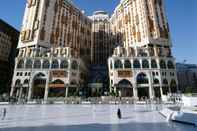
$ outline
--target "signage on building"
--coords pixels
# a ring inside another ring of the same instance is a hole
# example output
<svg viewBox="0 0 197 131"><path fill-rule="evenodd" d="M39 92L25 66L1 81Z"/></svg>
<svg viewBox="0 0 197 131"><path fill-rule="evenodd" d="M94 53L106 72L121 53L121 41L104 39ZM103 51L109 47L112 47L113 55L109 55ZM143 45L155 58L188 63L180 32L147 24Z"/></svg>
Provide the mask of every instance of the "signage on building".
<svg viewBox="0 0 197 131"><path fill-rule="evenodd" d="M50 74L51 77L62 78L67 77L67 73L68 74L66 71L58 70L53 70L55 71L51 71Z"/></svg>
<svg viewBox="0 0 197 131"><path fill-rule="evenodd" d="M49 84L49 88L65 88L65 85L63 84L55 84L51 83L53 84Z"/></svg>
<svg viewBox="0 0 197 131"><path fill-rule="evenodd" d="M87 85L89 86L87 87L96 88L102 88L103 87L103 83L91 83Z"/></svg>
<svg viewBox="0 0 197 131"><path fill-rule="evenodd" d="M125 77L123 78L128 77L132 77L133 75L132 71L128 70L119 70L118 73L118 77Z"/></svg>

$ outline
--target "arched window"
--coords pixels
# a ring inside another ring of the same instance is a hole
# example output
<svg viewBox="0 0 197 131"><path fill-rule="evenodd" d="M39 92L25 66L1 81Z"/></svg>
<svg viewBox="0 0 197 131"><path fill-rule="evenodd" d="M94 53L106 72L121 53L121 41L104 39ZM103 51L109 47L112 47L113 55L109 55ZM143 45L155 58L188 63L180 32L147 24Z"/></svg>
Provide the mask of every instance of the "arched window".
<svg viewBox="0 0 197 131"><path fill-rule="evenodd" d="M21 59L21 61L20 59L17 65L18 70L19 69L24 68L24 60Z"/></svg>
<svg viewBox="0 0 197 131"><path fill-rule="evenodd" d="M166 64L164 60L161 60L160 63L160 68L162 69L166 69Z"/></svg>
<svg viewBox="0 0 197 131"><path fill-rule="evenodd" d="M51 68L53 69L55 69L59 68L59 64L58 60L54 60L53 59L52 64Z"/></svg>
<svg viewBox="0 0 197 131"><path fill-rule="evenodd" d="M140 49L138 51L138 56L147 57L148 56L146 52L144 50Z"/></svg>
<svg viewBox="0 0 197 131"><path fill-rule="evenodd" d="M110 63L110 69L113 69L113 65L111 60Z"/></svg>
<svg viewBox="0 0 197 131"><path fill-rule="evenodd" d="M122 62L120 60L116 60L115 63L115 69L122 68L123 68Z"/></svg>
<svg viewBox="0 0 197 131"><path fill-rule="evenodd" d="M129 48L128 53L129 56L135 56L135 50L133 48Z"/></svg>
<svg viewBox="0 0 197 131"><path fill-rule="evenodd" d="M131 62L129 60L125 60L124 65L125 68L131 68Z"/></svg>
<svg viewBox="0 0 197 131"><path fill-rule="evenodd" d="M48 60L44 60L42 66L43 69L49 69L50 67L50 62Z"/></svg>
<svg viewBox="0 0 197 131"><path fill-rule="evenodd" d="M139 60L134 60L133 65L134 68L141 68L141 66Z"/></svg>
<svg viewBox="0 0 197 131"><path fill-rule="evenodd" d="M29 80L27 78L24 82L24 84L29 84Z"/></svg>
<svg viewBox="0 0 197 131"><path fill-rule="evenodd" d="M162 83L164 84L162 85L168 85L168 80L166 79L164 79Z"/></svg>
<svg viewBox="0 0 197 131"><path fill-rule="evenodd" d="M73 80L69 83L72 85L77 85L77 84L76 80Z"/></svg>
<svg viewBox="0 0 197 131"><path fill-rule="evenodd" d="M78 62L76 61L72 61L71 68L72 69L74 70L78 69Z"/></svg>
<svg viewBox="0 0 197 131"><path fill-rule="evenodd" d="M151 60L151 68L157 68L157 64L156 60Z"/></svg>
<svg viewBox="0 0 197 131"><path fill-rule="evenodd" d="M20 86L21 82L21 80L17 79L15 83L15 86Z"/></svg>
<svg viewBox="0 0 197 131"><path fill-rule="evenodd" d="M149 64L148 60L143 60L142 63L142 67L145 68L149 68Z"/></svg>
<svg viewBox="0 0 197 131"><path fill-rule="evenodd" d="M159 84L160 83L158 79L154 78L154 84Z"/></svg>
<svg viewBox="0 0 197 131"><path fill-rule="evenodd" d="M172 79L174 80L171 80L170 85L171 93L176 93L177 91L177 85L176 80Z"/></svg>
<svg viewBox="0 0 197 131"><path fill-rule="evenodd" d="M36 69L40 69L41 67L41 61L39 60L35 60L34 63L34 68Z"/></svg>
<svg viewBox="0 0 197 131"><path fill-rule="evenodd" d="M142 73L140 73L137 77L137 84L148 84L149 82L148 78L147 78L146 74Z"/></svg>
<svg viewBox="0 0 197 131"><path fill-rule="evenodd" d="M68 68L68 61L64 60L62 62L61 60L60 68L63 69Z"/></svg>
<svg viewBox="0 0 197 131"><path fill-rule="evenodd" d="M168 67L168 69L174 69L175 67L172 61L168 61L167 65Z"/></svg>
<svg viewBox="0 0 197 131"><path fill-rule="evenodd" d="M26 67L27 69L31 69L32 68L32 64L33 64L32 60L28 59L26 62Z"/></svg>

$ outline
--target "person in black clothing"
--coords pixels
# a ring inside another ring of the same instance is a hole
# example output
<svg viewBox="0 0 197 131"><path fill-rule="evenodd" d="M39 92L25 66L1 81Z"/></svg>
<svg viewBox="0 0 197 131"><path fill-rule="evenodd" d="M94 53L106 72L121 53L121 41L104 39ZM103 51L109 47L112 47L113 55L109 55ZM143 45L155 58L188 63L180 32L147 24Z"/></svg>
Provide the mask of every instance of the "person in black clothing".
<svg viewBox="0 0 197 131"><path fill-rule="evenodd" d="M3 111L3 115L2 120L4 120L6 116L7 112L6 108L4 108Z"/></svg>
<svg viewBox="0 0 197 131"><path fill-rule="evenodd" d="M120 108L118 108L117 115L117 116L120 120L122 117Z"/></svg>

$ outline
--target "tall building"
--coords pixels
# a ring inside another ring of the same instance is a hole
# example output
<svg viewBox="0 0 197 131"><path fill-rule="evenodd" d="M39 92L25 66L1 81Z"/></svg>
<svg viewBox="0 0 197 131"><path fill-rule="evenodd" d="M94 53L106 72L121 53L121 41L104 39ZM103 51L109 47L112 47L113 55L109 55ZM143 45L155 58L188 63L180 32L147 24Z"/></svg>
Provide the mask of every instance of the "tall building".
<svg viewBox="0 0 197 131"><path fill-rule="evenodd" d="M11 81L14 69L14 61L18 51L17 51L16 47L17 47L19 32L14 28L2 20L0 18L0 94L4 93L8 93L10 91L11 85Z"/></svg>
<svg viewBox="0 0 197 131"><path fill-rule="evenodd" d="M30 100L37 98L47 100L51 97L61 97L75 94L79 95L81 91L90 91L85 88L90 87L93 92L93 96L97 96L105 94L109 81L111 93L119 94L119 96L126 96L138 98L152 97L160 97L164 94L177 92L177 80L175 62L171 52L172 47L167 19L165 15L164 4L164 0L121 0L111 17L105 11L96 11L92 16L88 17L71 2L67 0L28 0L26 7L19 43L19 54L16 60L15 70L12 85L11 96Z"/></svg>
<svg viewBox="0 0 197 131"><path fill-rule="evenodd" d="M177 76L179 83L179 88L182 93L197 93L197 65L193 64L178 63L176 64L177 70Z"/></svg>
<svg viewBox="0 0 197 131"><path fill-rule="evenodd" d="M108 80L107 59L112 55L113 49L112 36L111 30L110 17L108 13L104 11L95 11L92 16L88 17L92 20L92 36L91 55L91 65L89 68L89 73L88 86L90 87L92 96L100 96L104 94L108 87Z"/></svg>
<svg viewBox="0 0 197 131"><path fill-rule="evenodd" d="M62 47L70 47L74 49L79 53L81 57L85 57L86 59L90 59L91 35L91 20L87 17L77 8L73 4L67 0L44 0L40 1L34 0L29 0L27 3L21 31L20 40L18 48L27 54L31 54L34 47L38 48L57 47L61 46ZM89 61L91 60L86 60Z"/></svg>
<svg viewBox="0 0 197 131"><path fill-rule="evenodd" d="M176 73L175 64L175 60L172 55L171 50L172 45L171 42L169 29L164 7L164 0L121 0L119 5L116 8L111 18L111 25L113 34L117 34L115 40L119 45L114 51L113 56L109 58L108 63L109 67L110 85L110 91L119 95L120 96L132 96L137 99L161 97L163 95L169 93L173 93L177 92L177 87L178 83Z"/></svg>
<svg viewBox="0 0 197 131"><path fill-rule="evenodd" d="M92 19L92 54L92 64L101 65L107 65L107 61L108 57L112 55L113 47L111 40L111 36L110 19L109 14L106 13L108 12L102 11L96 11L92 14L94 15L89 18Z"/></svg>
<svg viewBox="0 0 197 131"><path fill-rule="evenodd" d="M51 91L57 95L50 95L53 96L68 96L67 88L71 88L68 90L74 90L71 95L76 94L80 89L79 87L83 86L83 81L80 79L85 79L84 72L86 72L86 67L90 62L91 50L91 20L81 11L71 2L67 0L27 0L26 7L22 27L18 46L19 50L19 54L16 60L15 70L12 83L12 89L10 95L17 98L26 99L30 100L34 98L47 100L49 95Z"/></svg>

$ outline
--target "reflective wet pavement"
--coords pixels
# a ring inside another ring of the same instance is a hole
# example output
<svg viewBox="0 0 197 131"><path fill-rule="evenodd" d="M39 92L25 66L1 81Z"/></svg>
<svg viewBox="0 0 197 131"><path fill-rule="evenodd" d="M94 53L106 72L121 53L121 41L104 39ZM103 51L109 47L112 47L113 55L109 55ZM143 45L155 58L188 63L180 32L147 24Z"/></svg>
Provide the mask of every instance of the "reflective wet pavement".
<svg viewBox="0 0 197 131"><path fill-rule="evenodd" d="M196 131L197 129L196 127L190 125L186 125L178 123L170 122L166 121L166 119L157 112L164 107L163 106L151 105L33 105L19 106L15 106L0 106L0 110L1 108L6 107L8 112L5 120L0 120L0 131L61 131L106 131ZM117 109L120 108L122 113L122 118L120 121L117 117Z"/></svg>

